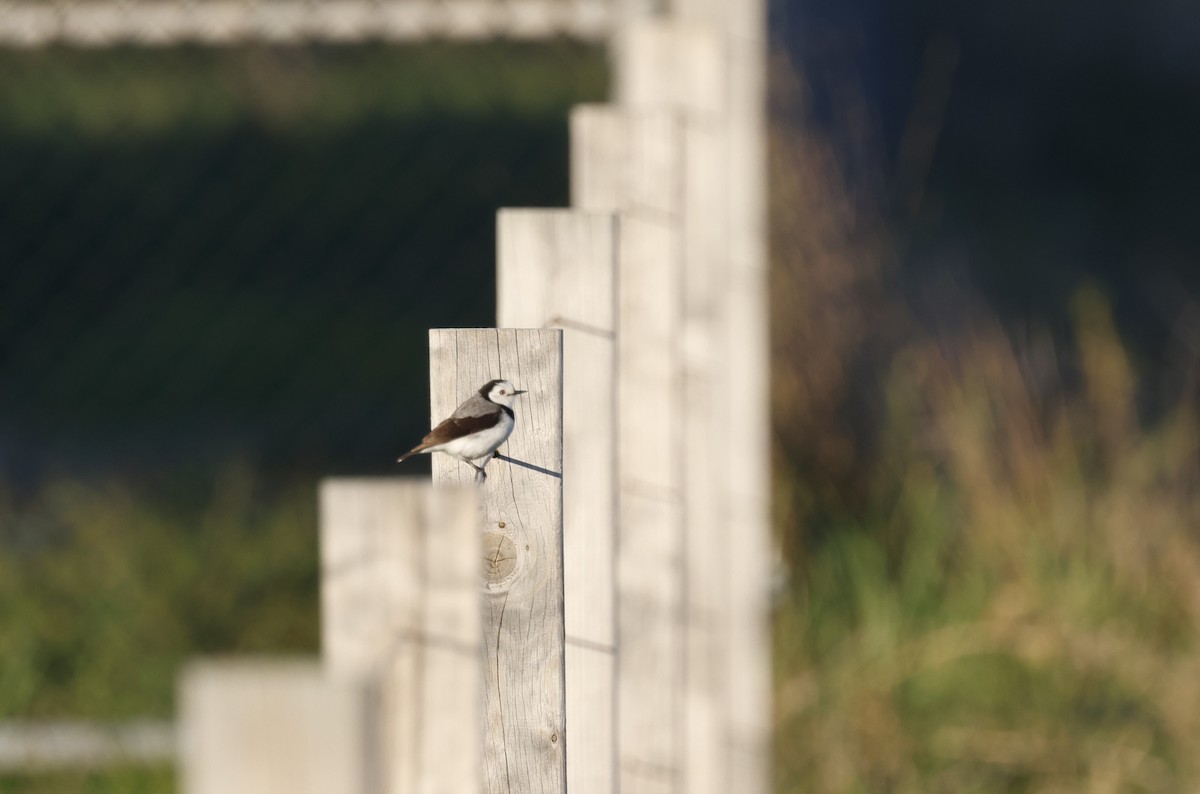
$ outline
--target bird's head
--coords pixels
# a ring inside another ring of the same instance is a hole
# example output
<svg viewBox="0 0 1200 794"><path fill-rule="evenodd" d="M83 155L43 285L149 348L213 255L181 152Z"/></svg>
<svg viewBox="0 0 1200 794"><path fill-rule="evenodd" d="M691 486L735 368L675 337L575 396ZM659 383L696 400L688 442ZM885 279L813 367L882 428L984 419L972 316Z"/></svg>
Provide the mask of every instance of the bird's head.
<svg viewBox="0 0 1200 794"><path fill-rule="evenodd" d="M492 380L480 388L480 394L490 401L505 406L512 407L517 395L525 393L525 390L518 390L509 382L505 380Z"/></svg>

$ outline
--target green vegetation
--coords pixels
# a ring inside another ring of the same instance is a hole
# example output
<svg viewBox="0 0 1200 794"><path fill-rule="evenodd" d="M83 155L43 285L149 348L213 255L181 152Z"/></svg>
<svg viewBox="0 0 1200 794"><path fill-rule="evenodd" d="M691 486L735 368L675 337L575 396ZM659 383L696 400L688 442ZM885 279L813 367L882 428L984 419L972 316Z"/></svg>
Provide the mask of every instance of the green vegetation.
<svg viewBox="0 0 1200 794"><path fill-rule="evenodd" d="M54 135L82 133L95 136L149 135L186 128L200 136L254 122L292 134L319 133L366 121L392 121L446 115L481 118L551 119L565 125L564 109L584 98L603 98L607 84L607 66L601 49L564 41L550 44L491 43L466 46L438 43L400 47L368 46L124 48L99 51L58 47L26 51L0 51L0 128L9 134Z"/></svg>
<svg viewBox="0 0 1200 794"><path fill-rule="evenodd" d="M1184 393L1166 393L1132 362L1101 290L1084 287L1062 311L1071 331L1054 336L1029 321L1003 325L974 295L942 285L906 284L895 274L899 247L892 226L854 188L827 141L802 122L776 127L774 145L773 383L777 527L793 576L775 611L775 776L779 792L1176 792L1200 787L1200 450L1193 378ZM939 290L935 323L916 321L903 296L925 288Z"/></svg>
<svg viewBox="0 0 1200 794"><path fill-rule="evenodd" d="M71 792L82 794L169 794L175 790L175 770L168 767L131 767L89 772L60 772L20 775L0 775L0 794L67 794Z"/></svg>
<svg viewBox="0 0 1200 794"><path fill-rule="evenodd" d="M0 548L0 714L30 718L124 718L171 714L176 671L182 662L196 654L318 652L315 486L309 483L271 494L256 486L253 474L243 466L231 465L217 475L201 498L181 498L179 489L169 495L123 483L87 484L77 481L52 482L18 502L10 496L0 501L0 525L5 531Z"/></svg>
<svg viewBox="0 0 1200 794"><path fill-rule="evenodd" d="M318 653L318 632L315 491L311 483L272 492L258 484L249 468L231 463L204 488L158 490L116 482L55 481L19 499L9 492L0 497L0 711L5 717L119 719L172 714L176 674L183 663L197 655ZM0 775L0 794L166 794L175 788L173 768L130 768Z"/></svg>
<svg viewBox="0 0 1200 794"><path fill-rule="evenodd" d="M840 527L812 550L776 623L779 683L777 753L780 791L1190 791L1200 779L1200 549L1193 527L1199 508L1195 411L1183 408L1154 429L1140 430L1134 418L1130 370L1097 296L1081 297L1078 323L1087 387L1043 422L1034 387L1023 374L1013 350L998 337L972 339L961 369L927 348L909 351L892 376L887 469L874 483L881 491L869 504L874 518Z"/></svg>

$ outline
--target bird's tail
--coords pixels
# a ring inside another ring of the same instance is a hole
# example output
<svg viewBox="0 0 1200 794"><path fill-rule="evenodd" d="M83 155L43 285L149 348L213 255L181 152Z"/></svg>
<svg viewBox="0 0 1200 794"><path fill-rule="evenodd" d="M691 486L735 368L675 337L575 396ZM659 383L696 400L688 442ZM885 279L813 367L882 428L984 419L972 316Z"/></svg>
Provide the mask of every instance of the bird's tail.
<svg viewBox="0 0 1200 794"><path fill-rule="evenodd" d="M425 451L424 447L418 446L407 452L398 458L396 462L402 462Z"/></svg>

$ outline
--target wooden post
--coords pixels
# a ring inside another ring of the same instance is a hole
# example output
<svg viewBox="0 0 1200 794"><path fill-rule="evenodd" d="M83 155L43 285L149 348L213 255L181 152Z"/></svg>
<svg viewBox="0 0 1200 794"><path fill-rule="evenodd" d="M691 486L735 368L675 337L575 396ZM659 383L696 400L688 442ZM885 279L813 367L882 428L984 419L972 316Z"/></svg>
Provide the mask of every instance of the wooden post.
<svg viewBox="0 0 1200 794"><path fill-rule="evenodd" d="M665 19L640 21L623 28L617 34L622 40L621 58L616 66L616 92L619 106L635 110L657 110L672 109L685 112L718 113L724 111L727 80L718 29L712 25L683 23Z"/></svg>
<svg viewBox="0 0 1200 794"><path fill-rule="evenodd" d="M430 332L431 422L439 422L490 379L505 378L529 392L516 400L514 432L500 451L508 460L493 460L487 465L488 477L479 490L483 505L484 608L482 618L485 708L484 770L486 791L521 794L565 791L564 640L562 557L562 332L558 330L436 329ZM432 458L435 485L473 483L474 469L456 460L436 453Z"/></svg>
<svg viewBox="0 0 1200 794"><path fill-rule="evenodd" d="M316 662L208 661L190 664L180 678L181 778L183 794L275 794L282 791L291 794L375 794L371 774L370 740L373 712L368 689L360 683L329 679Z"/></svg>
<svg viewBox="0 0 1200 794"><path fill-rule="evenodd" d="M626 113L609 108L583 107L572 114L572 199L579 208L622 213L617 283L618 415L618 754L621 792L682 792L684 645L683 623L684 553L681 440L683 409L680 374L681 334L681 287L682 129L671 113Z"/></svg>
<svg viewBox="0 0 1200 794"><path fill-rule="evenodd" d="M767 620L769 570L767 360L764 134L765 4L759 0L730 3L719 0L677 0L670 21L644 22L623 30L617 81L622 104L633 110L676 110L684 127L686 193L683 200L685 380L688 663L686 790L691 794L728 791L764 792L769 788L766 760L770 708L769 651Z"/></svg>
<svg viewBox="0 0 1200 794"><path fill-rule="evenodd" d="M727 67L725 116L727 124L726 186L730 275L723 332L731 386L726 403L729 479L728 527L742 541L730 549L730 607L733 616L729 641L732 776L750 794L771 790L768 754L771 731L771 687L769 622L771 566L770 494L769 336L767 304L766 47L766 1L736 3L684 0L679 13L717 26L723 33Z"/></svg>
<svg viewBox="0 0 1200 794"><path fill-rule="evenodd" d="M721 330L723 293L727 287L727 199L724 193L723 79L720 39L710 27L663 21L636 25L625 31L624 69L620 70L621 96L633 112L670 111L678 124L683 189L679 198L679 221L684 263L680 271L682 349L679 364L683 397L680 408L685 536L683 558L685 662L680 791L690 794L718 794L743 787L732 777L729 756L729 580L728 559L732 544L725 513L728 470L724 405L730 385Z"/></svg>
<svg viewBox="0 0 1200 794"><path fill-rule="evenodd" d="M676 227L682 261L674 287L680 295L678 368L683 539L679 547L684 655L675 791L701 794L731 791L762 793L768 788L765 752L769 729L769 647L767 630L768 470L763 132L763 5L762 1L677 0L661 19L624 19L617 35L615 84L620 110L583 109L573 118L573 198L577 206L635 213L648 220L647 208L665 209L658 220ZM646 168L645 161L669 162L670 155L654 155L646 119L662 118L673 131L655 134L681 161L674 170Z"/></svg>
<svg viewBox="0 0 1200 794"><path fill-rule="evenodd" d="M330 674L341 679L378 681L381 734L377 739L384 793L391 794L437 791L473 792L480 791L482 732L479 725L483 686L480 629L478 496L472 488L433 489L426 480L376 479L332 479L322 482L320 493L323 658Z"/></svg>
<svg viewBox="0 0 1200 794"><path fill-rule="evenodd" d="M684 540L680 440L682 408L679 374L679 240L675 230L654 221L623 217L620 278L618 435L620 499L619 571L620 581L620 710L622 792L682 792L681 764L683 718L684 640L682 620Z"/></svg>
<svg viewBox="0 0 1200 794"><path fill-rule="evenodd" d="M618 227L615 214L507 209L500 212L497 223L498 255L498 323L503 326L550 326L563 328L563 411L564 589L566 648L566 716L572 751L567 756L567 783L570 794L615 794L615 469L615 275Z"/></svg>
<svg viewBox="0 0 1200 794"><path fill-rule="evenodd" d="M572 109L570 120L570 175L571 203L574 208L594 212L618 212L627 217L637 217L666 224L678 223L683 201L682 130L676 114L663 110L629 112L610 105L579 105Z"/></svg>

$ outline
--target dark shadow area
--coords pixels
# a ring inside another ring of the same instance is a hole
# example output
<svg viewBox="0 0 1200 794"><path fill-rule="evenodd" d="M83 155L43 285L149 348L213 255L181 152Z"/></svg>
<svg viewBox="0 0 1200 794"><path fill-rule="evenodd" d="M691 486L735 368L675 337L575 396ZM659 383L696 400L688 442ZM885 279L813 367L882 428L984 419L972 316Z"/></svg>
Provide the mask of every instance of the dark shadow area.
<svg viewBox="0 0 1200 794"><path fill-rule="evenodd" d="M427 79L413 68L477 70L481 60L505 64L505 47L486 48L455 63L439 46L422 66L379 49L373 66L362 54L182 54L193 93L205 97L204 68L213 83L240 66L247 81L283 73L253 106L227 97L223 114L180 109L178 123L142 120L140 106L99 133L72 116L62 128L27 131L0 127L0 476L10 482L35 483L48 473L197 473L233 457L250 459L262 471L287 476L340 472L389 472L402 442L427 430L427 328L494 324L494 214L501 206L561 206L566 204L567 110L573 100L599 99L603 83L595 53L579 47L524 54L530 81L556 82L542 73L563 60L578 73L559 76L555 93L529 109L501 83L492 95L476 82L467 82L475 104L446 88L427 102L397 98L384 88L375 108L361 95L340 116L317 104L272 112L261 105L297 103L291 70L306 74L302 87L332 99L361 92L364 70L382 82ZM155 67L151 53L94 53L100 75ZM79 91L87 91L88 59L72 51ZM344 86L313 86L338 79L348 62L355 67ZM30 92L47 80L29 69ZM159 92L171 96L169 68Z"/></svg>
<svg viewBox="0 0 1200 794"><path fill-rule="evenodd" d="M557 472L523 461L517 460L501 454L497 453L496 458L505 462L518 466L546 475L561 479L562 475L561 472Z"/></svg>

